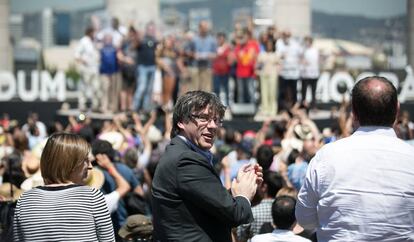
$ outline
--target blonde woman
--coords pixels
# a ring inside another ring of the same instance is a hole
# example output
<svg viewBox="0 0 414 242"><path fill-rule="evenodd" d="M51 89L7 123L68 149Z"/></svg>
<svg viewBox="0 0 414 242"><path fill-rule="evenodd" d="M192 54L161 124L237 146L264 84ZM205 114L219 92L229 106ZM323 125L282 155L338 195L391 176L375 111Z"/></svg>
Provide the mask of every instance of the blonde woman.
<svg viewBox="0 0 414 242"><path fill-rule="evenodd" d="M24 193L18 201L15 212L13 227L15 241L114 241L114 234L112 225L105 200L101 192L97 189L82 185L87 176L88 169L93 169L87 155L90 151L90 146L84 139L77 135L65 133L58 133L49 137L41 156L40 166L45 185L35 188Z"/></svg>

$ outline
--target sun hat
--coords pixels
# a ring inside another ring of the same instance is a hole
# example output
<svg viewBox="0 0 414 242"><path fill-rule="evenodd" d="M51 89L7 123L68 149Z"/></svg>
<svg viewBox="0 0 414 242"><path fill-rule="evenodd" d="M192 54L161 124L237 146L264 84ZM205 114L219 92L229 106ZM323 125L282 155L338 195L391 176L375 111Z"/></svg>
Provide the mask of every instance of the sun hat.
<svg viewBox="0 0 414 242"><path fill-rule="evenodd" d="M147 238L151 236L153 231L153 227L152 222L149 218L145 216L140 214L135 214L137 215L132 215L128 217L126 222L121 228L118 233L119 236L124 239L137 238Z"/></svg>

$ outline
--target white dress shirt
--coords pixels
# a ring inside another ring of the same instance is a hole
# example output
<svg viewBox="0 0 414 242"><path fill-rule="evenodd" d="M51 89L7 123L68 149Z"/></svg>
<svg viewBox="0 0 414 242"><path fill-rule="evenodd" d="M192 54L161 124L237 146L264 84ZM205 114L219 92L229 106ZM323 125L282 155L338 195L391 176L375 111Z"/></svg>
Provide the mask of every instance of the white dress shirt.
<svg viewBox="0 0 414 242"><path fill-rule="evenodd" d="M282 230L276 229L271 233L269 233L257 235L252 238L251 242L310 242L310 240L294 234L292 231L288 230Z"/></svg>
<svg viewBox="0 0 414 242"><path fill-rule="evenodd" d="M351 136L326 145L318 152L309 165L304 183L299 193L296 208L296 216L299 224L308 229L317 228L318 241L414 241L414 147L397 138L393 129L385 127L361 127Z"/></svg>
<svg viewBox="0 0 414 242"><path fill-rule="evenodd" d="M280 74L283 78L291 80L296 80L300 78L300 59L303 51L301 47L297 42L297 41L290 37L288 44L287 44L280 38L276 43L276 52L282 59L282 69Z"/></svg>
<svg viewBox="0 0 414 242"><path fill-rule="evenodd" d="M89 36L85 36L80 39L80 40L75 50L75 58L83 61L80 63L79 68L84 72L88 72L97 73L99 69L99 51L97 50L93 41Z"/></svg>
<svg viewBox="0 0 414 242"><path fill-rule="evenodd" d="M318 78L320 73L319 66L319 53L318 49L312 46L313 47L306 48L304 51L303 56L303 60L304 62L302 68L302 76L303 78L314 79Z"/></svg>

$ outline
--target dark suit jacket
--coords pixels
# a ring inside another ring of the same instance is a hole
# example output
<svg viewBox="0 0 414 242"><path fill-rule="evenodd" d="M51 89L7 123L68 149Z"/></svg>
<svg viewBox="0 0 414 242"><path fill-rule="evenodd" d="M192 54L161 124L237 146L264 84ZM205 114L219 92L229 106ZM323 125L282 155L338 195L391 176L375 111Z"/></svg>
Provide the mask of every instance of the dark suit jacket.
<svg viewBox="0 0 414 242"><path fill-rule="evenodd" d="M238 197L234 198L223 186L218 175L205 157L195 151L179 137L175 137L167 147L165 152L159 162L154 176L152 190L154 234L156 241L195 241L199 242L210 241L231 241L231 228L246 223L253 221L253 217L250 205L247 199L243 197Z"/></svg>

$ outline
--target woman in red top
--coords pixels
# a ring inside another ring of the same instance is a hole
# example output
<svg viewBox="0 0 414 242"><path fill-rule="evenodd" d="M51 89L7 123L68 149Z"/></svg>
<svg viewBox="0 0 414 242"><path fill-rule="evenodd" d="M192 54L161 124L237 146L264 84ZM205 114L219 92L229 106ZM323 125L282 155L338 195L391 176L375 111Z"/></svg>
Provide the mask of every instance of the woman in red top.
<svg viewBox="0 0 414 242"><path fill-rule="evenodd" d="M254 98L254 80L255 74L254 72L257 56L259 52L259 46L258 42L252 39L250 33L248 29L244 29L242 35L238 37L238 42L235 48L234 52L236 57L237 65L236 69L237 85L237 89L238 97L237 99L238 103L252 103Z"/></svg>

